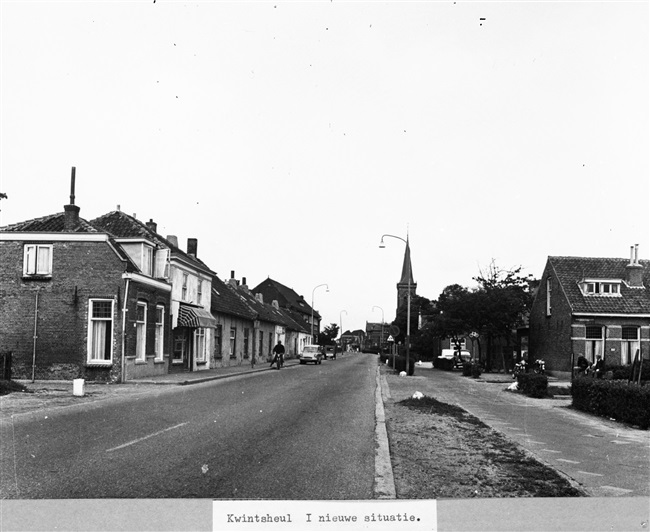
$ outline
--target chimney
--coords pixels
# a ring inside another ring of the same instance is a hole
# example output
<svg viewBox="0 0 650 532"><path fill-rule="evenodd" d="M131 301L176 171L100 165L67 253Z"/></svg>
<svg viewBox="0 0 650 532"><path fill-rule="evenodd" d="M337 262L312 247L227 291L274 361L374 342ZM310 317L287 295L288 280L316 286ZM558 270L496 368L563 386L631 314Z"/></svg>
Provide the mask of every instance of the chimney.
<svg viewBox="0 0 650 532"><path fill-rule="evenodd" d="M178 240L177 236L173 235L167 235L166 238L174 247L178 248Z"/></svg>
<svg viewBox="0 0 650 532"><path fill-rule="evenodd" d="M64 231L71 232L75 230L79 222L79 216L80 208L74 204L75 198L75 176L76 168L72 166L71 179L70 204L64 206Z"/></svg>
<svg viewBox="0 0 650 532"><path fill-rule="evenodd" d="M247 286L246 277L242 277L242 286Z"/></svg>
<svg viewBox="0 0 650 532"><path fill-rule="evenodd" d="M117 210L119 213L121 210L120 205L118 203L116 211Z"/></svg>
<svg viewBox="0 0 650 532"><path fill-rule="evenodd" d="M233 270L231 270L231 277L229 278L234 279L235 277L235 271Z"/></svg>
<svg viewBox="0 0 650 532"><path fill-rule="evenodd" d="M151 219L145 224L148 229L153 232L157 232L157 224Z"/></svg>
<svg viewBox="0 0 650 532"><path fill-rule="evenodd" d="M198 239L194 238L188 238L187 243L187 254L193 257L194 258L196 258L197 254Z"/></svg>
<svg viewBox="0 0 650 532"><path fill-rule="evenodd" d="M625 269L626 271L626 276L625 280L630 287L643 287L643 278L644 268L638 261L638 243L635 246L631 246L631 250L630 263L626 265Z"/></svg>

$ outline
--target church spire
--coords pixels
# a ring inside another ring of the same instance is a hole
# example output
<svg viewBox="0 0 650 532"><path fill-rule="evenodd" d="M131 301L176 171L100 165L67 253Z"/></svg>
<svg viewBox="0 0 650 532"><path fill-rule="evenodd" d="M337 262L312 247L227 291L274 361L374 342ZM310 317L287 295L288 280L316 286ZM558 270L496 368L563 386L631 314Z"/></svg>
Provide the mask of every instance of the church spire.
<svg viewBox="0 0 650 532"><path fill-rule="evenodd" d="M411 260L409 239L407 234L406 245L402 270L400 281L397 284L397 310L406 303L409 292L411 297L415 295L417 286L413 278Z"/></svg>
<svg viewBox="0 0 650 532"><path fill-rule="evenodd" d="M410 254L410 247L408 238L408 234L407 236L406 245L404 258L401 276L399 284L408 284L415 285L413 278L412 273L412 268Z"/></svg>

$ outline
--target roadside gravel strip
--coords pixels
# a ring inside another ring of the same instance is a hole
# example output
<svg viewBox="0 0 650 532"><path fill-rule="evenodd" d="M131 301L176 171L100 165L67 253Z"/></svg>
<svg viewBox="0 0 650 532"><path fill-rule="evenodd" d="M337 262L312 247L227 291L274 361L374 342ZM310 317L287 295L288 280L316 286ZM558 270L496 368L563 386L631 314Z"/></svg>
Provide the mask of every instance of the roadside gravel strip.
<svg viewBox="0 0 650 532"><path fill-rule="evenodd" d="M391 460L388 436L386 426L382 389L382 378L379 367L377 367L376 374L376 381L375 396L376 408L375 412L376 422L376 430L375 475L374 494L377 499L396 499L396 492Z"/></svg>

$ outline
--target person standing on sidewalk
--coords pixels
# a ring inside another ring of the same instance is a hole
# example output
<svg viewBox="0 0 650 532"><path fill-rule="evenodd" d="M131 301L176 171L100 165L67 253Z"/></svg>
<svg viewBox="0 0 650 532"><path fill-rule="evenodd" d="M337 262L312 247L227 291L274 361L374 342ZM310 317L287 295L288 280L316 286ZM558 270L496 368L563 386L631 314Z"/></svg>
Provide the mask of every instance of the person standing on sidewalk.
<svg viewBox="0 0 650 532"><path fill-rule="evenodd" d="M283 363L283 359L285 351L286 350L279 339L278 342L273 349L273 353L274 357L270 365L271 368L277 360L277 366L279 370Z"/></svg>

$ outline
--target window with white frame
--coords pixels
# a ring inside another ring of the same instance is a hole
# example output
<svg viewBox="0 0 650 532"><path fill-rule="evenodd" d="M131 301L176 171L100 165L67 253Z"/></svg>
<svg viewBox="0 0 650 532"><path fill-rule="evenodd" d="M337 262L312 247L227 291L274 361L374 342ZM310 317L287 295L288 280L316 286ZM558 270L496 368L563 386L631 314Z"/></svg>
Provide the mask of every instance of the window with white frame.
<svg viewBox="0 0 650 532"><path fill-rule="evenodd" d="M23 274L26 276L50 276L52 273L52 244L26 244L24 247L24 251Z"/></svg>
<svg viewBox="0 0 650 532"><path fill-rule="evenodd" d="M214 348L215 358L220 359L222 358L222 339L223 331L222 333L223 328L221 324L217 324L215 331L215 339Z"/></svg>
<svg viewBox="0 0 650 532"><path fill-rule="evenodd" d="M198 279L197 288L197 304L201 305L202 303L202 293L203 281L200 279Z"/></svg>
<svg viewBox="0 0 650 532"><path fill-rule="evenodd" d="M625 365L630 364L633 362L636 355L640 348L639 331L639 327L635 326L622 326L621 355L621 364Z"/></svg>
<svg viewBox="0 0 650 532"><path fill-rule="evenodd" d="M595 280L587 279L582 284L582 290L585 295L594 295L615 296L620 295L620 281L616 280Z"/></svg>
<svg viewBox="0 0 650 532"><path fill-rule="evenodd" d="M249 350L250 340L249 342L250 329L248 328L244 328L243 333L244 333L243 344L243 358L249 358Z"/></svg>
<svg viewBox="0 0 650 532"><path fill-rule="evenodd" d="M146 333L147 311L147 304L144 302L138 302L136 310L136 360L142 361L146 360Z"/></svg>
<svg viewBox="0 0 650 532"><path fill-rule="evenodd" d="M206 362L206 349L205 332L205 328L197 328L194 333L195 337L195 356L197 362Z"/></svg>
<svg viewBox="0 0 650 532"><path fill-rule="evenodd" d="M156 308L155 339L155 357L157 361L163 360L164 356L164 325L165 307L161 305L157 305Z"/></svg>
<svg viewBox="0 0 650 532"><path fill-rule="evenodd" d="M182 286L182 291L181 298L183 301L187 301L188 281L188 275L187 273L183 273Z"/></svg>
<svg viewBox="0 0 650 532"><path fill-rule="evenodd" d="M551 300L552 286L551 279L547 277L546 284L546 314L547 316L551 316Z"/></svg>
<svg viewBox="0 0 650 532"><path fill-rule="evenodd" d="M235 327L231 327L230 332L230 358L235 358L236 356L236 351L235 353L236 345L236 329Z"/></svg>
<svg viewBox="0 0 650 532"><path fill-rule="evenodd" d="M585 356L591 363L595 362L597 357L603 355L603 326L586 326L585 337L586 337L585 350Z"/></svg>
<svg viewBox="0 0 650 532"><path fill-rule="evenodd" d="M89 299L88 349L88 363L112 363L113 341L113 309L114 301L111 299Z"/></svg>

